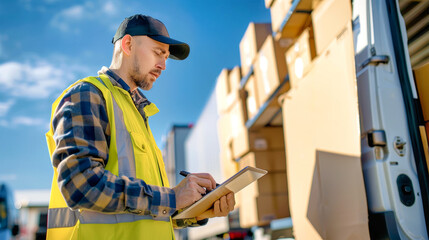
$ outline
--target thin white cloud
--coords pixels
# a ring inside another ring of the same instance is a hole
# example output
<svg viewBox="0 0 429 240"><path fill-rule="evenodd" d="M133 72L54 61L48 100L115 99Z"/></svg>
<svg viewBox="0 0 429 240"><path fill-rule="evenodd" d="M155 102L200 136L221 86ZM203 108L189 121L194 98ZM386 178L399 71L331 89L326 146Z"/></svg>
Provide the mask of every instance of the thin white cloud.
<svg viewBox="0 0 429 240"><path fill-rule="evenodd" d="M0 126L3 127L7 128L26 127L41 127L47 130L50 126L49 121L46 119L33 117L23 116L18 116L10 119L9 120L5 119L0 119Z"/></svg>
<svg viewBox="0 0 429 240"><path fill-rule="evenodd" d="M46 125L46 121L43 119L39 118L35 118L24 116L19 116L21 117L16 117L11 121L11 125L18 126L22 125L23 126L44 126Z"/></svg>
<svg viewBox="0 0 429 240"><path fill-rule="evenodd" d="M90 1L86 2L82 5L76 5L60 11L52 18L50 25L64 32L73 33L79 33L79 28L84 21L92 20L97 21L103 21L101 22L109 21L109 18L106 18L106 15L113 16L117 14L117 9L121 8L118 6L119 2L109 1L105 2L100 0L95 3Z"/></svg>
<svg viewBox="0 0 429 240"><path fill-rule="evenodd" d="M30 99L36 104L45 101L46 98L58 96L67 86L78 79L76 76L81 75L88 75L89 69L85 66L74 64L72 60L62 55L57 55L49 57L49 62L36 56L31 57L25 62L17 62L13 61L0 63L0 93L3 102L0 102L0 127L9 128L13 128L22 126L27 127L36 127L45 129L49 129L49 118L38 118L29 111L24 115L16 115L10 110L22 99Z"/></svg>
<svg viewBox="0 0 429 240"><path fill-rule="evenodd" d="M63 10L56 14L51 21L51 26L55 27L64 32L68 32L72 31L74 32L78 32L77 28L73 29L70 27L71 23L76 22L82 19L86 13L84 7L81 5L77 5Z"/></svg>
<svg viewBox="0 0 429 240"><path fill-rule="evenodd" d="M13 100L9 100L6 102L0 102L0 117L3 116L5 116L14 103L14 101Z"/></svg>
<svg viewBox="0 0 429 240"><path fill-rule="evenodd" d="M61 15L66 18L68 19L72 19L79 20L83 18L84 11L84 7L80 5L76 5L76 6L71 7L62 11L60 14Z"/></svg>
<svg viewBox="0 0 429 240"><path fill-rule="evenodd" d="M113 15L116 14L116 8L113 2L109 1L107 1L103 6L102 8L103 12L109 15Z"/></svg>
<svg viewBox="0 0 429 240"><path fill-rule="evenodd" d="M61 1L61 0L18 0L20 6L29 12L34 12L45 13L48 11L49 7L49 5L52 5L57 3Z"/></svg>
<svg viewBox="0 0 429 240"><path fill-rule="evenodd" d="M4 92L12 96L28 98L47 98L52 92L64 87L66 83L73 78L73 74L63 69L43 61L37 61L34 65L29 63L7 62L0 65L0 88L0 92Z"/></svg>
<svg viewBox="0 0 429 240"><path fill-rule="evenodd" d="M17 175L15 174L0 174L0 181L12 181L17 179Z"/></svg>

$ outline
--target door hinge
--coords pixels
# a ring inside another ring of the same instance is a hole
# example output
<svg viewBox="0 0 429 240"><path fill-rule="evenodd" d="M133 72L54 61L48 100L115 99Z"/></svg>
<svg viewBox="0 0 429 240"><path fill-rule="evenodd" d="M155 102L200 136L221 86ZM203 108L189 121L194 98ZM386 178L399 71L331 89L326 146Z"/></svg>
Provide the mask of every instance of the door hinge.
<svg viewBox="0 0 429 240"><path fill-rule="evenodd" d="M379 146L381 147L385 147L387 144L385 131L383 130L372 130L367 133L368 140L368 145L371 147Z"/></svg>
<svg viewBox="0 0 429 240"><path fill-rule="evenodd" d="M388 63L390 59L389 56L385 55L375 55L365 60L361 65L361 69L362 69L369 65L373 65L376 66L380 64L386 64Z"/></svg>

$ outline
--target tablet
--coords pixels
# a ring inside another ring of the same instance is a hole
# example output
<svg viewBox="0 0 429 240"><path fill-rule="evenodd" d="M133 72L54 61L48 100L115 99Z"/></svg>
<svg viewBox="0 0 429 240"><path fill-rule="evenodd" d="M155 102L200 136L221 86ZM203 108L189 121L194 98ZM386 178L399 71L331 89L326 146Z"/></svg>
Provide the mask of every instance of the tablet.
<svg viewBox="0 0 429 240"><path fill-rule="evenodd" d="M231 192L237 193L242 189L263 176L268 172L265 170L253 167L247 166L228 179L213 190L204 196L199 200L193 204L187 207L180 213L172 217L174 219L181 219L197 217L207 210L212 207L214 202L219 199L223 196Z"/></svg>

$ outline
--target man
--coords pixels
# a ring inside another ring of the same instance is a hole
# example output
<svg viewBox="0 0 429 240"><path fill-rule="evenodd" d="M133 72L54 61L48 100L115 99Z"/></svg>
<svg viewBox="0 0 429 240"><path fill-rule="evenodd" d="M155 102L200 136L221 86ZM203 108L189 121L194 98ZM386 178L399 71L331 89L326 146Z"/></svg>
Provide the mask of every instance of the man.
<svg viewBox="0 0 429 240"><path fill-rule="evenodd" d="M53 104L51 130L46 134L54 172L48 216L48 239L174 239L173 227L199 226L205 224L208 218L227 215L234 208L235 202L233 193L224 196L214 203L212 208L196 218L177 221L171 220L171 214L199 200L203 195L217 186L211 174L203 173L189 175L174 188L169 188L161 153L156 145L147 119L158 111L155 105L147 100L140 89L149 90L165 68L167 57L182 60L189 55L189 45L170 38L165 26L160 21L144 15L134 15L124 20L119 27L113 39L114 49L111 66L100 69L98 77L90 77L80 80L68 88Z"/></svg>

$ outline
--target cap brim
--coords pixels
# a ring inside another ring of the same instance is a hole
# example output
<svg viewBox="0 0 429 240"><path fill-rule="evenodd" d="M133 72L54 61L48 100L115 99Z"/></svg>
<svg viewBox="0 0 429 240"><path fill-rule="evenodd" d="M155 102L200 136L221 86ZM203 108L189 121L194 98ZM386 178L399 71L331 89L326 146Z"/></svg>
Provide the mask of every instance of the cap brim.
<svg viewBox="0 0 429 240"><path fill-rule="evenodd" d="M187 58L189 54L190 50L190 48L188 44L176 40L165 36L159 35L148 35L148 37L152 38L152 39L169 45L170 56L168 57L170 58L178 60L183 60Z"/></svg>

